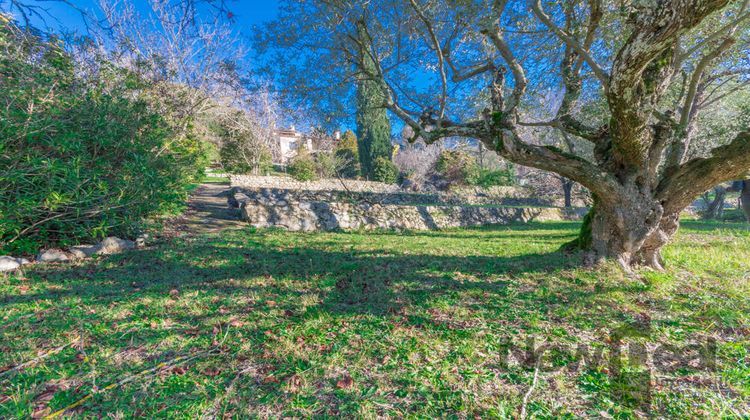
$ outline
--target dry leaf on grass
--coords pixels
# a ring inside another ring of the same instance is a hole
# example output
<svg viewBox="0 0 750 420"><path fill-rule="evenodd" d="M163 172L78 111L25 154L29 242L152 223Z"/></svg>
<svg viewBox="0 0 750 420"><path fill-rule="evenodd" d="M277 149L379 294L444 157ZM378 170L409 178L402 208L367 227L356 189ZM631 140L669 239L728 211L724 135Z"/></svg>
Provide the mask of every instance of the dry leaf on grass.
<svg viewBox="0 0 750 420"><path fill-rule="evenodd" d="M286 382L287 384L287 388L290 393L296 393L300 390L302 383L301 379L298 375L294 375L289 378L288 378Z"/></svg>
<svg viewBox="0 0 750 420"><path fill-rule="evenodd" d="M350 389L354 386L354 382L350 375L347 372L336 384L337 388L342 389Z"/></svg>

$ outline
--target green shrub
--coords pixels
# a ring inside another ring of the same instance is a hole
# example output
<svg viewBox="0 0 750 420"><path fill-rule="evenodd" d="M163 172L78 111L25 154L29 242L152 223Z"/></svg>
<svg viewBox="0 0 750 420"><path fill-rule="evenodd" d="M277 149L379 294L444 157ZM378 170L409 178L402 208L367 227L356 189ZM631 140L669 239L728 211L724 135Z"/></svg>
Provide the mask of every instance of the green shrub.
<svg viewBox="0 0 750 420"><path fill-rule="evenodd" d="M267 174L272 171L273 167L272 157L271 153L265 145L261 144L257 144L250 147L240 139L235 137L229 137L224 139L221 147L219 150L220 162L225 171L235 174L246 174L250 173L256 175Z"/></svg>
<svg viewBox="0 0 750 420"><path fill-rule="evenodd" d="M397 168L391 160L381 156L377 158L374 163L374 175L373 180L381 182L391 184L397 183L399 173Z"/></svg>
<svg viewBox="0 0 750 420"><path fill-rule="evenodd" d="M361 171L360 169L359 154L356 135L350 130L344 133L341 140L338 144L334 153L337 161L338 166L337 171L339 175L345 178L355 178L359 176Z"/></svg>
<svg viewBox="0 0 750 420"><path fill-rule="evenodd" d="M360 175L360 165L358 156L350 150L344 149L339 149L335 151L335 156L337 164L337 171L338 175L344 178L354 179Z"/></svg>
<svg viewBox="0 0 750 420"><path fill-rule="evenodd" d="M319 178L328 178L335 177L337 173L337 157L331 152L327 152L323 151L315 154L316 171Z"/></svg>
<svg viewBox="0 0 750 420"><path fill-rule="evenodd" d="M42 247L57 245L62 246L112 235L130 237L140 229L144 220L155 215L173 213L182 208L189 184L198 179L206 163L201 142L192 135L173 136L170 127L161 116L151 111L149 105L123 86L90 79L78 80L72 59L55 42L46 42L9 24L0 25L0 119L0 247L1 252L30 254Z"/></svg>
<svg viewBox="0 0 750 420"><path fill-rule="evenodd" d="M317 164L309 152L304 149L300 149L299 153L294 157L288 167L288 173L297 180L302 181L311 181L317 179Z"/></svg>
<svg viewBox="0 0 750 420"><path fill-rule="evenodd" d="M477 173L477 177L474 179L469 179L469 184L486 188L497 186L509 186L514 185L514 180L513 173L509 170L492 170L480 169Z"/></svg>
<svg viewBox="0 0 750 420"><path fill-rule="evenodd" d="M221 145L219 152L220 162L225 171L237 174L251 174L258 175L267 174L273 170L272 154L268 147L253 129L254 125L247 114L241 111L234 111L209 119L209 130Z"/></svg>
<svg viewBox="0 0 750 420"><path fill-rule="evenodd" d="M436 169L439 175L452 185L471 185L479 180L480 176L480 169L475 160L472 156L465 152L456 150L446 150L441 152L436 165Z"/></svg>

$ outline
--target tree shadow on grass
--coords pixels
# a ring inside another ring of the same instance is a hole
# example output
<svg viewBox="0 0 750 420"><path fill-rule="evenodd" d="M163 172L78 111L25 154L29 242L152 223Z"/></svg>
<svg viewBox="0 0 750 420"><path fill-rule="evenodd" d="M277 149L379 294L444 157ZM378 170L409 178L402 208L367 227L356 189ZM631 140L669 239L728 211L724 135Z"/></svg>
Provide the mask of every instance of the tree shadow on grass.
<svg viewBox="0 0 750 420"><path fill-rule="evenodd" d="M60 345L45 341L48 336L58 341L73 329L82 330L93 349L100 346L106 354L136 351L141 348L148 361L117 364L107 357L98 368L110 383L127 371L138 371L189 351L211 349L225 331L231 334L221 354L226 365L239 356L273 367L275 377L284 378L308 367L308 359L273 353L291 342L324 359L331 344L346 345L349 335L367 336L368 341L390 336L398 324L412 329L414 334L434 334L443 337L466 337L475 333L475 326L491 323L493 328L511 325L518 332L537 319L564 325L570 320L555 319L553 310L570 304L589 305L604 293L625 290L631 285L611 283L595 289L565 276L565 269L579 265L579 256L553 252L516 255L439 255L415 248L409 256L378 247L346 250L347 236L298 241L304 245L292 247L297 235L275 236L268 231L247 231L241 233L170 241L152 249L135 251L67 266L42 265L26 272L28 282L45 286L42 290L0 296L0 312L14 307L14 319L20 310L31 311L49 305L53 311L24 321L3 330L8 342L0 345L0 350L16 355ZM43 368L23 373L26 383L42 383L46 378ZM72 354L47 361L52 366L71 367ZM277 384L260 382L259 395L271 395ZM323 330L314 342L307 342L306 328ZM604 324L618 314L617 308L607 308L610 312L596 321ZM86 408L104 411L110 406L92 400ZM125 393L123 405L134 409L137 401ZM30 333L46 338L44 342L21 339ZM345 324L349 334L336 335ZM156 399L149 397L144 400L153 404ZM462 312L454 317L453 308Z"/></svg>
<svg viewBox="0 0 750 420"><path fill-rule="evenodd" d="M310 291L324 296L318 308L333 314L365 313L379 315L400 312L405 305L428 306L431 301L447 294L470 292L483 295L488 301L510 299L505 289L513 278L538 275L547 275L579 265L580 257L557 252L502 256L459 256L422 254L398 255L391 251L364 250L334 251L310 247L280 249L263 242L261 232L255 240L229 240L209 237L197 240L176 243L153 250L140 250L87 262L77 266L42 266L29 272L29 278L45 281L55 286L43 292L0 297L0 307L46 300L59 302L74 299L78 301L107 305L131 299L163 297L176 288L182 293L207 291L222 296L253 293L258 296L277 296L277 301L292 302ZM590 297L590 290L562 282L554 288L566 302ZM305 284L304 290L296 290L289 284ZM534 299L533 293L520 299ZM259 283L250 279L269 279Z"/></svg>

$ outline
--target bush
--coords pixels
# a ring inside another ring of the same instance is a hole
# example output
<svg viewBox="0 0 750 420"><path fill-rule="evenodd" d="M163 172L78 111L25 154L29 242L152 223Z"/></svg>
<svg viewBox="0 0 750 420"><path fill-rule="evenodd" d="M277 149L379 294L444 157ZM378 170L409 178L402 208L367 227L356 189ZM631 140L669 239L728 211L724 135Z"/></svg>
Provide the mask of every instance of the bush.
<svg viewBox="0 0 750 420"><path fill-rule="evenodd" d="M236 138L225 138L219 152L220 160L221 164L225 171L236 174L245 174L249 173L257 175L263 174L267 174L272 171L273 167L272 157L271 153L265 145L261 144L255 144L248 148L248 143Z"/></svg>
<svg viewBox="0 0 750 420"><path fill-rule="evenodd" d="M358 145L356 135L350 130L345 132L337 146L335 152L335 157L337 161L337 171L340 176L347 178L355 178L359 176L361 171L360 167Z"/></svg>
<svg viewBox="0 0 750 420"><path fill-rule="evenodd" d="M315 154L316 169L318 177L323 178L328 178L335 177L337 173L337 160L334 154L330 152L321 151Z"/></svg>
<svg viewBox="0 0 750 420"><path fill-rule="evenodd" d="M121 86L114 89L95 80L78 81L73 61L56 43L44 41L11 25L0 25L0 72L3 76L0 80L0 168L0 248L3 252L30 254L45 246L73 244L112 235L131 237L141 228L144 220L152 216L175 212L183 207L188 185L199 178L206 163L201 142L192 135L175 137L164 119L150 110L149 105Z"/></svg>
<svg viewBox="0 0 750 420"><path fill-rule="evenodd" d="M436 144L431 145L421 144L409 145L399 150L394 157L394 163L401 173L403 185L407 185L414 190L419 190L423 188L434 171L441 151L440 145Z"/></svg>
<svg viewBox="0 0 750 420"><path fill-rule="evenodd" d="M398 180L398 169L395 165L391 160L384 157L378 157L374 163L374 180L377 181L390 184L395 184Z"/></svg>
<svg viewBox="0 0 750 420"><path fill-rule="evenodd" d="M472 156L465 152L456 150L446 150L441 152L437 160L436 169L439 175L452 185L471 185L477 182L480 177L480 169L475 160Z"/></svg>
<svg viewBox="0 0 750 420"><path fill-rule="evenodd" d="M514 185L514 177L511 170L492 170L480 169L477 174L478 176L474 179L469 180L470 185L481 186L479 187L487 188L495 186L509 186Z"/></svg>
<svg viewBox="0 0 750 420"><path fill-rule="evenodd" d="M302 181L311 181L317 179L317 163L306 149L299 149L298 153L292 160L288 168L288 173L297 180Z"/></svg>
<svg viewBox="0 0 750 420"><path fill-rule="evenodd" d="M268 174L273 168L273 161L270 149L257 132L255 124L245 112L235 111L213 118L209 123L210 131L221 144L219 153L221 165L227 172L239 174L251 173L255 175Z"/></svg>
<svg viewBox="0 0 750 420"><path fill-rule="evenodd" d="M335 157L337 164L337 172L340 177L352 179L359 177L361 170L358 155L347 149L339 149L335 151Z"/></svg>

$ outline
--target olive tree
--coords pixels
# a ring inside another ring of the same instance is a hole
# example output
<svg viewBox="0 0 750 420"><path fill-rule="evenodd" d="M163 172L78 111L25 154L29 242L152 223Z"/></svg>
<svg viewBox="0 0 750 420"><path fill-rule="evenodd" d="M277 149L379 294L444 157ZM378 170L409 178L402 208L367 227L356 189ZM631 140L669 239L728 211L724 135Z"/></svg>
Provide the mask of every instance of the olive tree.
<svg viewBox="0 0 750 420"><path fill-rule="evenodd" d="M748 87L748 1L712 0L669 0L610 2L603 0L563 0L551 3L496 0L385 0L381 2L331 1L310 2L328 13L318 15L320 26L341 39L340 44L359 74L378 82L383 92L385 106L414 130L414 136L430 143L449 137L474 138L509 161L559 174L590 189L595 203L582 229L579 245L590 250L599 258L613 258L628 270L634 264L662 268L661 250L678 229L680 212L703 192L724 181L740 178L750 169L750 131L735 131L728 141L701 154L693 153L701 129L698 116L722 104L723 98ZM594 152L591 158L525 140L527 127L547 127L591 144ZM542 90L559 86L562 97L552 118L542 121L528 120L523 106ZM358 44L357 28L364 23L372 41L367 45ZM580 119L582 107L601 109L596 118ZM375 68L355 53L365 47ZM414 84L416 74L424 79Z"/></svg>

